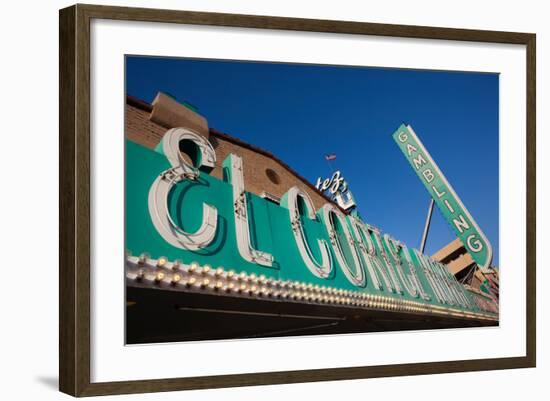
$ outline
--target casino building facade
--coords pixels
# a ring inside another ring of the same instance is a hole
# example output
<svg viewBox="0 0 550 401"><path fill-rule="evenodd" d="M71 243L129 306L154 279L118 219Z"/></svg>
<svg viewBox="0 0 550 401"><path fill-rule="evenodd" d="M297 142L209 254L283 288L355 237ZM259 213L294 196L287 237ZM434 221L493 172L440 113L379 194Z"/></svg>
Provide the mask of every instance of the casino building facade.
<svg viewBox="0 0 550 401"><path fill-rule="evenodd" d="M128 95L126 102L125 130L126 144L126 228L128 253L126 257L126 341L135 343L342 333L498 325L498 305L492 297L480 291L462 286L442 264L412 251L394 239L359 221L276 156L265 150L209 127L207 119L190 104L182 103L160 92L151 105Z"/></svg>

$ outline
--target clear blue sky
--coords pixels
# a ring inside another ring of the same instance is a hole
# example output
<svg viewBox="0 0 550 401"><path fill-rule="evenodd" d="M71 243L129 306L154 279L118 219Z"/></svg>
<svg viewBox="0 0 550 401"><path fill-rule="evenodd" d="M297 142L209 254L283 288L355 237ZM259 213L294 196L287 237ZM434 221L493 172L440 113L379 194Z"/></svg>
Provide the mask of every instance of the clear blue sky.
<svg viewBox="0 0 550 401"><path fill-rule="evenodd" d="M498 114L499 80L497 74L407 70L376 68L140 57L133 56L126 59L127 94L151 103L158 91L167 92L180 101L186 101L197 107L208 120L209 126L270 151L294 168L313 183L319 175L325 176L331 173L323 155L336 152L337 158L333 165L342 171L355 197L363 219L413 247L419 246L430 197L390 135L404 122L411 125L494 247L494 264L498 265ZM436 208L425 252L431 254L456 237Z"/></svg>

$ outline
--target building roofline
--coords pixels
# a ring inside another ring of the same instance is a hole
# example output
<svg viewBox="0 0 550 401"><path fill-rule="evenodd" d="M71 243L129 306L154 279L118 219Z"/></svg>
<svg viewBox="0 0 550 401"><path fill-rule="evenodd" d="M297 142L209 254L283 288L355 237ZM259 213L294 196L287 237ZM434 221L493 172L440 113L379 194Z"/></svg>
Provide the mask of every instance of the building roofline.
<svg viewBox="0 0 550 401"><path fill-rule="evenodd" d="M136 97L130 95L126 95L126 103L139 109L146 111L150 113L153 109L152 105Z"/></svg>
<svg viewBox="0 0 550 401"><path fill-rule="evenodd" d="M350 213L340 207L336 202L332 201L329 197L314 186L314 185L286 163L270 152L257 146L244 141L226 133L224 133L213 128L209 128L209 134L213 136L233 143L237 145L263 155L271 159L279 164L293 175L299 179L312 190L317 193L330 203L336 205L343 213L348 214ZM130 95L126 95L126 104L151 113L152 109L152 105L136 97Z"/></svg>

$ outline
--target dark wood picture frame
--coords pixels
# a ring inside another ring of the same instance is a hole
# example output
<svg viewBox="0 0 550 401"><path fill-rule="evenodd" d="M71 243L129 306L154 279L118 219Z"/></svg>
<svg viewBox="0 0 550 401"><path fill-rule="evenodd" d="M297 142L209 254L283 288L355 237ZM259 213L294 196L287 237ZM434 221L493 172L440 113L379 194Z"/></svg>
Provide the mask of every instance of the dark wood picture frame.
<svg viewBox="0 0 550 401"><path fill-rule="evenodd" d="M535 100L536 34L396 25L244 15L85 5L76 5L60 10L59 18L60 36L60 76L60 139L59 214L60 218L59 357L59 387L61 391L74 396L85 396L258 385L457 372L534 367L536 363L536 269L535 265L536 243L535 131L536 109ZM93 18L102 19L139 21L319 32L496 43L526 45L527 99L526 139L527 143L526 290L526 357L517 357L374 366L226 375L112 382L91 383L90 377L90 173L90 22Z"/></svg>

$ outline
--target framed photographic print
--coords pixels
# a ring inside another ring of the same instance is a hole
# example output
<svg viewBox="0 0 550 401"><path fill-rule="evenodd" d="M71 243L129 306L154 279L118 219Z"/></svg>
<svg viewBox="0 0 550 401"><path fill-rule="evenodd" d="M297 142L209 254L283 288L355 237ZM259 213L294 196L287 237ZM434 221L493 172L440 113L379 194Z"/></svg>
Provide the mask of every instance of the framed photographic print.
<svg viewBox="0 0 550 401"><path fill-rule="evenodd" d="M76 396L162 391L528 367L535 367L535 34L82 5L60 10L60 391Z"/></svg>

